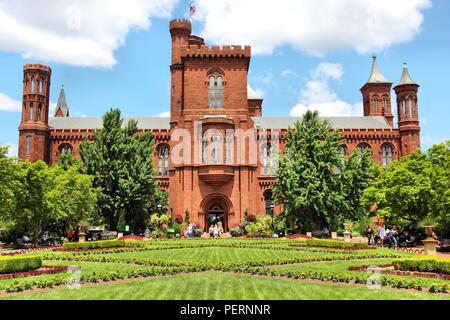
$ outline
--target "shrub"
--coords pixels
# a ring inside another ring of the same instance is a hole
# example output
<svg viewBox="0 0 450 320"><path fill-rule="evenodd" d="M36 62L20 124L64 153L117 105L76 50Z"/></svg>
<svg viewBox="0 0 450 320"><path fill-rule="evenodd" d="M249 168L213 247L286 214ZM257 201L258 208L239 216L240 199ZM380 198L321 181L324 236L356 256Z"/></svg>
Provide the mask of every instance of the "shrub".
<svg viewBox="0 0 450 320"><path fill-rule="evenodd" d="M417 259L411 259L397 260L393 261L394 266L396 270L407 271L427 272L434 273L446 274L450 274L450 260L429 259L419 258Z"/></svg>
<svg viewBox="0 0 450 320"><path fill-rule="evenodd" d="M108 248L123 247L127 245L125 241L119 240L114 240L110 241L98 241L79 243L65 243L63 244L63 248L67 250L80 250L93 249Z"/></svg>
<svg viewBox="0 0 450 320"><path fill-rule="evenodd" d="M240 237L244 235L244 231L242 227L240 225L236 225L238 226L235 226L230 229L230 233L232 237Z"/></svg>
<svg viewBox="0 0 450 320"><path fill-rule="evenodd" d="M321 247L336 248L346 248L363 249L368 248L368 247L367 243L349 243L340 241L332 240L309 239L307 242L308 247L309 246Z"/></svg>
<svg viewBox="0 0 450 320"><path fill-rule="evenodd" d="M182 223L183 225L184 220L183 222L183 217L181 215L177 215L174 220L175 222L181 225Z"/></svg>
<svg viewBox="0 0 450 320"><path fill-rule="evenodd" d="M40 268L42 264L42 259L37 256L17 256L13 257L7 256L2 256L0 259L0 274L14 273L35 270Z"/></svg>
<svg viewBox="0 0 450 320"><path fill-rule="evenodd" d="M248 236L253 237L268 237L270 236L272 231L271 226L271 218L267 217L257 216L259 217L255 217L255 221L246 225L245 230ZM250 222L250 220L251 214L248 217Z"/></svg>

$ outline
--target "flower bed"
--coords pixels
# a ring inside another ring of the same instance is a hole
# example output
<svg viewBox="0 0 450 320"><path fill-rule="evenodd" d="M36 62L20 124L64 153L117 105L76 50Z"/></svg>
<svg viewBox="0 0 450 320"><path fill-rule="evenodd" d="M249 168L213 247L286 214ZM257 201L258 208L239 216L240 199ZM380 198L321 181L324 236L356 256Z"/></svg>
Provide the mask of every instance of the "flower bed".
<svg viewBox="0 0 450 320"><path fill-rule="evenodd" d="M309 246L316 247L337 248L344 248L349 249L347 248L362 249L368 249L369 247L367 243L355 243L345 242L333 240L328 240L312 239L307 241L307 245Z"/></svg>
<svg viewBox="0 0 450 320"><path fill-rule="evenodd" d="M0 274L6 274L26 271L30 271L35 270L41 267L42 263L41 257L35 256L2 256L0 259Z"/></svg>
<svg viewBox="0 0 450 320"><path fill-rule="evenodd" d="M136 235L126 235L128 236L124 236L118 239L118 240L123 241L121 240L125 241L127 240L130 241L128 240L138 241L142 241L146 238L145 237Z"/></svg>
<svg viewBox="0 0 450 320"><path fill-rule="evenodd" d="M0 280L11 279L27 277L34 276L46 275L51 274L55 274L59 273L66 272L68 268L67 266L42 266L40 269L32 271L20 272L5 274L0 274Z"/></svg>
<svg viewBox="0 0 450 320"><path fill-rule="evenodd" d="M438 259L429 259L419 258L417 259L407 259L397 260L393 262L395 269L401 271L413 271L422 272L443 274L450 275L450 260Z"/></svg>
<svg viewBox="0 0 450 320"><path fill-rule="evenodd" d="M64 243L63 245L63 249L74 250L81 250L105 248L109 248L124 247L128 245L125 241L113 240L111 241L97 241L78 243Z"/></svg>
<svg viewBox="0 0 450 320"><path fill-rule="evenodd" d="M437 279L450 280L450 274L432 273L408 271L381 269L384 268L392 267L395 265L391 264L387 264L385 265L376 265L376 267L381 268L380 273L387 274L397 275L402 276L410 276L428 278ZM369 266L365 265L367 266L357 266L349 267L348 270L351 271L368 271L369 267L370 268L375 266Z"/></svg>
<svg viewBox="0 0 450 320"><path fill-rule="evenodd" d="M375 250L378 248L374 247L361 248L355 247L340 247L322 246L317 246L303 245L299 245L295 244L293 245L289 245L289 247L304 248L315 248L319 249L322 248L326 248L336 250L352 251L367 250Z"/></svg>

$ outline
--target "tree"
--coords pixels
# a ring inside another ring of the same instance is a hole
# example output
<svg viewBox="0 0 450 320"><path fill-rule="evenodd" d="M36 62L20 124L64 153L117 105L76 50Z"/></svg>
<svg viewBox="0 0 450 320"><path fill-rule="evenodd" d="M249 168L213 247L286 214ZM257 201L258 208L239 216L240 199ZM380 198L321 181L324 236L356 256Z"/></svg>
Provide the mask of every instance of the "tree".
<svg viewBox="0 0 450 320"><path fill-rule="evenodd" d="M345 144L338 131L334 130L329 122L320 119L318 112L307 111L302 120L297 122L292 130L287 131L286 139L287 143L284 155L280 157L279 169L277 176L278 181L273 190L275 202L284 206L284 214L289 220L295 219L299 227L305 231L310 231L314 228L325 224L335 229L339 223L349 218L357 218L365 212L359 202L364 190L368 185L372 174L372 168L368 151L353 154L347 159L339 149Z"/></svg>
<svg viewBox="0 0 450 320"><path fill-rule="evenodd" d="M101 193L98 203L98 213L96 217L98 223L106 223L112 231L118 226L119 214L122 209L126 212L125 222L135 229L142 229L148 220L151 212L156 212L156 205L163 197L155 181L153 163L154 141L153 136L149 133L138 134L137 122L133 120L128 121L125 126L119 109L115 109L105 114L103 118L103 129L96 130L93 136L93 141L84 140L79 149L85 172L94 177L94 186L101 188Z"/></svg>
<svg viewBox="0 0 450 320"><path fill-rule="evenodd" d="M14 159L8 158L6 155L9 148L0 146L0 221L5 220L10 214L16 210L17 202L16 195L22 187L20 180L18 169L18 166Z"/></svg>
<svg viewBox="0 0 450 320"><path fill-rule="evenodd" d="M436 220L441 228L448 232L450 228L450 140L442 144L434 146L425 153L419 150L397 162L391 164L382 170L379 176L365 192L362 203L367 207L377 204L378 214L389 223L401 226L416 225L422 220L430 218Z"/></svg>

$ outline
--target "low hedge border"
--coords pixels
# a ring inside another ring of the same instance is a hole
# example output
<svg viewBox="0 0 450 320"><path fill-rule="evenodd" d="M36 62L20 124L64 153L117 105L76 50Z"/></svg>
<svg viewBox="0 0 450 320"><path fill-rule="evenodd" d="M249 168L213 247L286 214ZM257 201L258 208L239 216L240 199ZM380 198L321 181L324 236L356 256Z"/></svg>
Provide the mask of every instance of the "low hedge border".
<svg viewBox="0 0 450 320"><path fill-rule="evenodd" d="M432 273L409 271L394 270L384 269L385 270L380 270L380 273L387 274L397 275L402 276L412 276L426 278L439 279L446 280L450 280L450 274ZM374 267L372 266L355 266L347 268L350 271L367 271L370 267ZM376 265L376 267L382 268L393 267L393 264L388 264L384 265Z"/></svg>
<svg viewBox="0 0 450 320"><path fill-rule="evenodd" d="M441 274L450 275L450 260L436 259L417 258L415 259L407 259L397 260L393 262L395 269L401 271L408 271L434 273Z"/></svg>
<svg viewBox="0 0 450 320"><path fill-rule="evenodd" d="M21 272L30 271L38 269L42 266L42 260L40 256L0 256L0 274L5 274Z"/></svg>
<svg viewBox="0 0 450 320"><path fill-rule="evenodd" d="M5 274L0 274L0 280L12 279L19 278L23 278L25 277L36 276L54 274L66 272L68 268L67 266L41 266L41 268L37 270L33 271L21 272Z"/></svg>
<svg viewBox="0 0 450 320"><path fill-rule="evenodd" d="M345 242L334 240L333 240L312 239L307 241L307 245L311 247L315 247L336 248L342 248L349 249L347 248L356 249L368 249L369 247L367 243L359 243Z"/></svg>
<svg viewBox="0 0 450 320"><path fill-rule="evenodd" d="M124 247L128 245L125 241L116 240L112 240L110 241L94 241L90 242L74 243L64 243L63 245L63 249L66 250L87 250L91 249L108 248Z"/></svg>
<svg viewBox="0 0 450 320"><path fill-rule="evenodd" d="M289 247L296 248L314 248L321 249L325 248L330 249L327 251L331 251L331 249L335 251L347 251L352 252L352 251L371 250L375 250L378 248L374 247L361 248L349 247L333 247L315 246L303 245L299 245L293 244L295 245L289 245Z"/></svg>

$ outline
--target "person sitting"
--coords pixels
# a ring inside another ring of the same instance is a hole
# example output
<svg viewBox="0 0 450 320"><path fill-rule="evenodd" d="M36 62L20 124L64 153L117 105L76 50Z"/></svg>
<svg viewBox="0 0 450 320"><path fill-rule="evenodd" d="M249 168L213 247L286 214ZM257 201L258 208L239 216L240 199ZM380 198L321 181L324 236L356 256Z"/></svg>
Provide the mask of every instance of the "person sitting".
<svg viewBox="0 0 450 320"><path fill-rule="evenodd" d="M214 236L214 225L211 225L209 228L209 232L210 238L213 238Z"/></svg>
<svg viewBox="0 0 450 320"><path fill-rule="evenodd" d="M219 236L219 229L216 224L214 227L213 235L214 233L214 238L218 238Z"/></svg>

